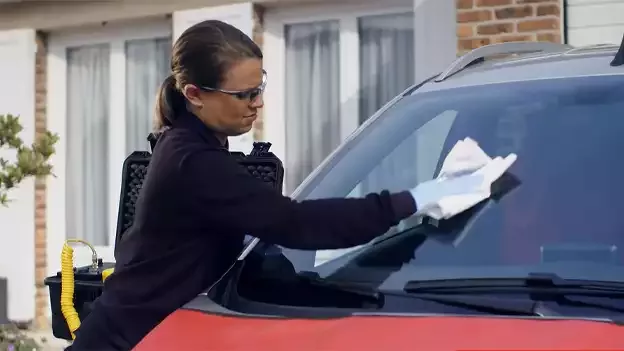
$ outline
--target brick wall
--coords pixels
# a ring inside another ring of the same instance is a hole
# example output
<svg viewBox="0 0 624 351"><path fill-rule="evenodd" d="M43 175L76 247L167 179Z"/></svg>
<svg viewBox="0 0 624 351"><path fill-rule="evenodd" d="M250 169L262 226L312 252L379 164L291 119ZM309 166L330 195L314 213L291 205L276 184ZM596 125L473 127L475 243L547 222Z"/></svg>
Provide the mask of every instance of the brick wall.
<svg viewBox="0 0 624 351"><path fill-rule="evenodd" d="M264 18L264 8L258 4L254 4L253 7L253 31L252 38L262 49L263 45ZM258 114L258 118L255 123L253 132L254 140L262 140L264 135L263 130L263 110L262 108Z"/></svg>
<svg viewBox="0 0 624 351"><path fill-rule="evenodd" d="M41 329L47 328L49 323L47 318L48 302L48 293L43 281L47 274L47 264L46 249L47 245L46 224L46 182L45 178L40 178L35 180L35 211L34 215L35 227L35 282L36 286L35 307L35 315L34 326ZM39 32L36 37L37 45L36 61L35 84L35 131L36 137L45 132L47 125L46 110L47 56L46 34Z"/></svg>
<svg viewBox="0 0 624 351"><path fill-rule="evenodd" d="M561 32L562 24L562 17L561 0L456 0L457 12L457 20L458 52L462 53L484 45L512 41L539 41L562 42Z"/></svg>

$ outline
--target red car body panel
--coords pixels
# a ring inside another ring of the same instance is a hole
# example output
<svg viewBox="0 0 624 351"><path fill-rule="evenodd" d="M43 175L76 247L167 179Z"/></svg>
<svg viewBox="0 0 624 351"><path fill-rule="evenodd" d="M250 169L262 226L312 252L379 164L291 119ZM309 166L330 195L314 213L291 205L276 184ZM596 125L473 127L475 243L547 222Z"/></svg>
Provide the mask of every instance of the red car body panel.
<svg viewBox="0 0 624 351"><path fill-rule="evenodd" d="M360 316L331 319L276 319L248 317L223 316L188 310L179 310L171 315L152 331L134 350L139 351L155 351L160 350L281 351L386 350L390 351L403 350L441 351L476 350L624 350L624 326L603 322L572 320L540 320L528 319L440 316L431 317L373 316Z"/></svg>

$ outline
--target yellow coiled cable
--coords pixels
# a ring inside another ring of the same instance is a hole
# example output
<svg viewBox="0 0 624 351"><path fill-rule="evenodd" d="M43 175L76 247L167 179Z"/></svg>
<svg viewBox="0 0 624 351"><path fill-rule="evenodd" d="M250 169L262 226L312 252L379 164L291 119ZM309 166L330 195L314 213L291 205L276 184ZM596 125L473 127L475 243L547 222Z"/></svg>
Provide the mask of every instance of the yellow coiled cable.
<svg viewBox="0 0 624 351"><path fill-rule="evenodd" d="M102 271L102 282L103 282L113 273L114 269L115 268L109 268Z"/></svg>
<svg viewBox="0 0 624 351"><path fill-rule="evenodd" d="M89 247L92 252L92 269L98 269L98 260L95 248L89 243L80 239L68 239L64 244L61 255L61 295L60 299L61 311L66 321L70 331L72 339L76 339L74 333L79 327L81 322L78 314L74 306L73 300L74 294L74 276L73 249L69 243L81 243Z"/></svg>

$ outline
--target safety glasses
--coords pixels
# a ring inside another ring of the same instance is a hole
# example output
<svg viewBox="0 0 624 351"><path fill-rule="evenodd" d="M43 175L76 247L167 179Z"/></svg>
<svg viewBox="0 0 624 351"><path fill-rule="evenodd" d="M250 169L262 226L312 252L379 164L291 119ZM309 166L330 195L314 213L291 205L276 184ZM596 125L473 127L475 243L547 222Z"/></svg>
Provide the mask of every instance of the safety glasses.
<svg viewBox="0 0 624 351"><path fill-rule="evenodd" d="M199 88L205 91L209 91L220 92L229 95L233 96L240 100L244 100L253 101L264 92L267 82L267 73L264 69L263 72L262 83L257 87L245 90L239 91L234 91L207 87L203 86L199 86Z"/></svg>

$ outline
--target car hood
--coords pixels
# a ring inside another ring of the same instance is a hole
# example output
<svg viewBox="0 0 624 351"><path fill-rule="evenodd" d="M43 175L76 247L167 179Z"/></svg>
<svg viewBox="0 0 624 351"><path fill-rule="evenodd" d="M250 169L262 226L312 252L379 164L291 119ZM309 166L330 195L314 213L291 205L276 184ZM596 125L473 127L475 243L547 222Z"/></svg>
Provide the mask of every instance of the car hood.
<svg viewBox="0 0 624 351"><path fill-rule="evenodd" d="M624 326L606 322L582 320L525 319L515 318L439 316L357 316L328 319L296 319L223 316L188 310L180 310L171 315L151 332L134 350L139 351L150 351L170 349L187 350L265 350L269 351L290 350L345 350L349 349L372 350L434 350L438 351L519 349L534 350L579 350L624 349Z"/></svg>

